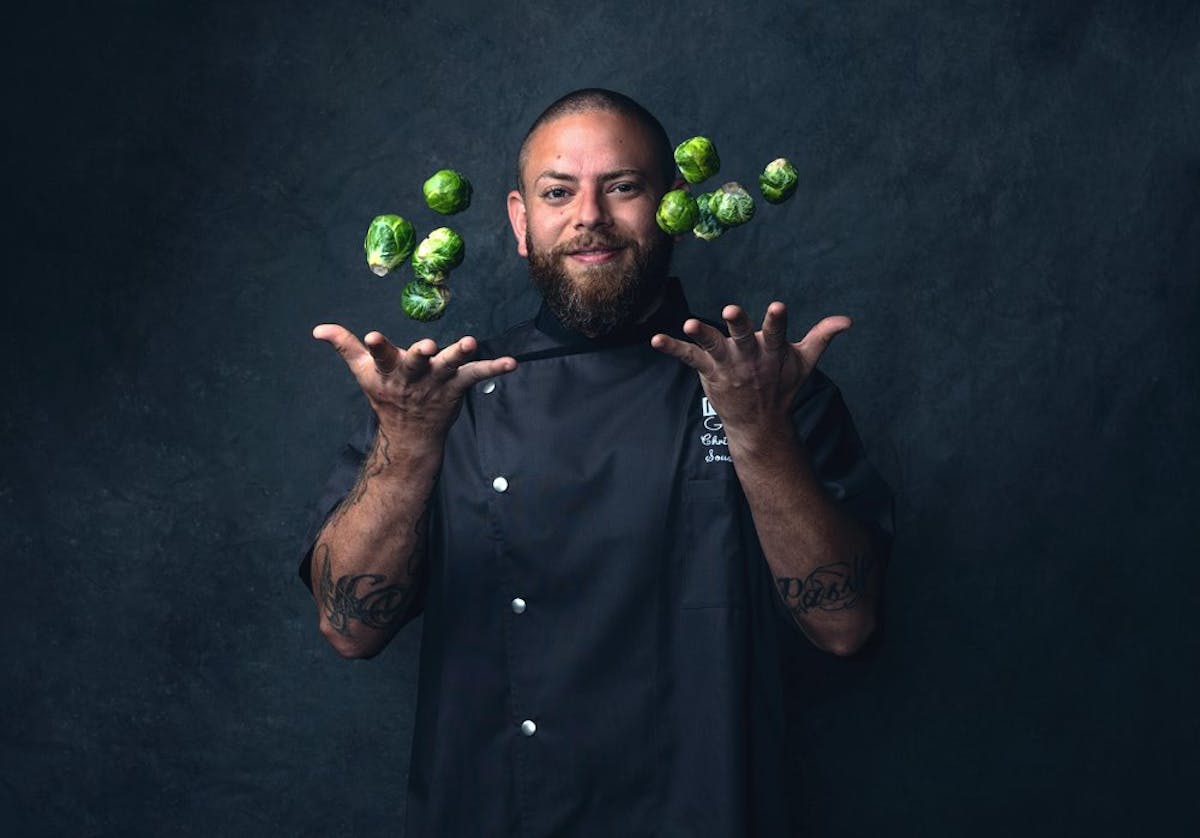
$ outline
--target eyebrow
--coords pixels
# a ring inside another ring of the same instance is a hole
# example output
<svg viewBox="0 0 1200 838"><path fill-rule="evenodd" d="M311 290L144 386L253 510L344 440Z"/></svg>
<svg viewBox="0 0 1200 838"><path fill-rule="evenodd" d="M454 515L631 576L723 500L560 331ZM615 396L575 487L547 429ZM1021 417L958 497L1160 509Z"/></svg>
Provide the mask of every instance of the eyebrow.
<svg viewBox="0 0 1200 838"><path fill-rule="evenodd" d="M599 178L602 182L633 175L640 178L645 178L645 173L641 170L634 168L622 168L603 173ZM559 180L577 184L579 180L576 176L548 169L540 173L535 179L535 183L543 179Z"/></svg>

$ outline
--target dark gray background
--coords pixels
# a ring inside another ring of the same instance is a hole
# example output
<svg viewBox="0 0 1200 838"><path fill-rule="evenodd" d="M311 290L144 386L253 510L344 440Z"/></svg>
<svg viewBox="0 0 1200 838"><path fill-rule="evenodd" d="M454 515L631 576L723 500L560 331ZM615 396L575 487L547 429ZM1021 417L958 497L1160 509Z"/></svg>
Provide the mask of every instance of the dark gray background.
<svg viewBox="0 0 1200 838"><path fill-rule="evenodd" d="M308 331L325 320L410 341L427 331L400 316L397 280L373 278L363 263L361 235L373 214L396 210L427 230L442 220L421 205L420 182L442 165L464 169L476 184L475 205L455 222L469 242L450 313L427 332L440 340L492 332L536 308L503 214L515 146L528 122L558 94L590 84L625 90L658 114L675 140L703 132L717 140L728 177L746 180L775 155L792 157L802 173L799 196L712 245L688 241L676 260L694 306L709 317L736 300L757 315L776 296L790 303L796 327L833 312L857 319L823 364L844 390L872 456L900 494L886 643L864 662L802 657L792 668L803 687L794 739L805 773L795 801L816 836L1111 835L1194 825L1197 742L1197 286L1200 275L1200 6L1191 2L963 2L665 3L634 13L589 4L439 3L105 3L11 18L2 54L8 90L4 304L0 660L0 829L11 835L355 835L395 833L403 813L419 626L371 662L344 663L324 644L293 564L311 504L362 400L342 363Z"/></svg>

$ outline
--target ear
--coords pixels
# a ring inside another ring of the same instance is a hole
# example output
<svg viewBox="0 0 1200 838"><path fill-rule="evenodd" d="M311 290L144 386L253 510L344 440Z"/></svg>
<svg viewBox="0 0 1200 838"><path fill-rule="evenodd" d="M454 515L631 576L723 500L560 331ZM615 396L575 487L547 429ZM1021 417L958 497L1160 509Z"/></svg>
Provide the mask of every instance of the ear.
<svg viewBox="0 0 1200 838"><path fill-rule="evenodd" d="M517 242L518 254L523 257L528 257L526 245L526 232L527 226L526 209L523 197L518 190L514 190L509 193L507 203L508 213L511 227Z"/></svg>

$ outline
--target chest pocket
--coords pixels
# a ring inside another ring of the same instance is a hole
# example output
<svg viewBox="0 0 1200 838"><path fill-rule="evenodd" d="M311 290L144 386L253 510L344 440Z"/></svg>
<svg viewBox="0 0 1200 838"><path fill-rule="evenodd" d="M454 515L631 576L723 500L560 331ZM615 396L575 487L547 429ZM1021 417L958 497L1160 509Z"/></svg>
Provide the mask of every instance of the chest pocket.
<svg viewBox="0 0 1200 838"><path fill-rule="evenodd" d="M683 525L681 583L682 587L681 606L686 609L741 607L745 600L745 557L741 555L739 531L739 508L742 501L740 487L735 477L691 480L684 482L682 501Z"/></svg>

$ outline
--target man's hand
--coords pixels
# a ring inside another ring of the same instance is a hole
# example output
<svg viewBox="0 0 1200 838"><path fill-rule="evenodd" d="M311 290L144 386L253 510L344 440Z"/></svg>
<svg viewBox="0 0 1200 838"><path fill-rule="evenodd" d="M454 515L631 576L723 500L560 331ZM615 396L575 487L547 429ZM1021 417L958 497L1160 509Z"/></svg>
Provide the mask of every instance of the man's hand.
<svg viewBox="0 0 1200 838"><path fill-rule="evenodd" d="M721 313L728 326L729 336L694 318L686 321L682 330L695 341L693 345L659 333L650 342L654 348L677 358L698 371L704 391L731 436L756 436L781 432L790 427L789 412L795 396L834 337L851 326L851 320L844 316L826 317L818 323L798 343L787 343L787 306L777 300L769 305L760 331L755 332L747 314L738 305L727 305Z"/></svg>
<svg viewBox="0 0 1200 838"><path fill-rule="evenodd" d="M682 328L693 344L658 334L651 339L651 346L697 369L705 392L723 424L737 476L748 502L762 550L782 597L796 624L818 647L843 656L858 650L873 630L881 581L870 535L823 489L808 455L791 424L790 410L796 395L834 337L851 326L849 317L835 316L822 319L796 344L786 339L786 307L780 301L769 304L761 331L755 332L746 314L734 304L721 311L730 336L692 318ZM833 591L839 598L835 606L828 605Z"/></svg>
<svg viewBox="0 0 1200 838"><path fill-rule="evenodd" d="M469 361L478 346L473 337L466 336L440 351L432 339L417 340L407 351L396 347L381 333L373 331L365 335L363 343L339 324L320 324L313 329L313 337L330 343L344 359L374 409L382 429L400 431L424 441L441 440L454 420L465 392L477 382L516 370L516 360L509 356L485 361Z"/></svg>
<svg viewBox="0 0 1200 838"><path fill-rule="evenodd" d="M418 340L406 351L393 346L379 331L366 334L362 342L338 324L320 324L313 329L313 337L330 343L346 362L379 420L371 450L365 453L357 482L333 511L322 528L313 549L312 587L319 609L322 634L346 657L369 657L381 650L410 615L422 584L421 568L426 556L428 509L442 461L446 436L468 388L481 380L515 370L517 361L510 357L484 361L469 361L478 346L472 337L463 337L440 352L433 339Z"/></svg>

